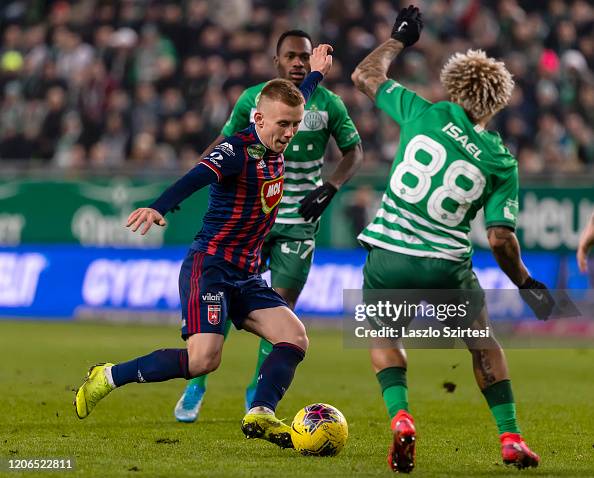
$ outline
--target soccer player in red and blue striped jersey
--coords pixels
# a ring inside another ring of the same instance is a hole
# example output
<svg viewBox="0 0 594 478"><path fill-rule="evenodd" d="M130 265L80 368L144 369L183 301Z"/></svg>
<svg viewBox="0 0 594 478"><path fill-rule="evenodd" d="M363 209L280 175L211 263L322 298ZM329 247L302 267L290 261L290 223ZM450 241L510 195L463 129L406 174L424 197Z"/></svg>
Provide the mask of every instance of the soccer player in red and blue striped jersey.
<svg viewBox="0 0 594 478"><path fill-rule="evenodd" d="M242 429L248 438L263 438L284 448L291 447L290 428L274 416L276 406L290 385L297 365L303 360L308 344L305 328L280 295L266 284L259 274L261 249L265 238L274 223L283 188L284 161L283 153L291 139L296 133L304 113L304 104L332 63L330 45L321 45L314 50L311 59L312 71L299 88L289 81L281 79L273 80L262 89L254 121L247 129L225 139L195 167L175 183L147 208L139 208L128 217L128 226L144 235L153 224L165 226L165 214L198 189L210 185L209 206L199 231L181 267L179 284L182 309L182 335L187 345L186 349L162 349L145 356L115 365L109 363L92 366L85 381L76 393L75 406L78 418L85 418L100 400L115 388L133 382L158 382L176 378L188 379L214 371L220 363L226 321L230 319L238 329L243 328L274 344L272 351L261 367L261 376L251 408L243 419Z"/></svg>

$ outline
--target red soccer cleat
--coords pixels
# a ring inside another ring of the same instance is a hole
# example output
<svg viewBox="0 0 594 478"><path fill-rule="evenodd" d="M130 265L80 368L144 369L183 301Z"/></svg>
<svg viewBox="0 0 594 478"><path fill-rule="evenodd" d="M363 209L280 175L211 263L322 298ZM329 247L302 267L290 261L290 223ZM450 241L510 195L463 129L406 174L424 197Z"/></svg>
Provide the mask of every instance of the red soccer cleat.
<svg viewBox="0 0 594 478"><path fill-rule="evenodd" d="M392 420L391 426L393 431L393 441L389 449L387 458L389 466L393 472L409 473L413 470L415 463L415 448L416 432L413 417L406 411L400 410Z"/></svg>
<svg viewBox="0 0 594 478"><path fill-rule="evenodd" d="M532 452L522 439L520 434L507 432L500 435L501 446L501 450L503 461L506 465L513 465L520 469L531 467L537 467L541 458L536 453Z"/></svg>

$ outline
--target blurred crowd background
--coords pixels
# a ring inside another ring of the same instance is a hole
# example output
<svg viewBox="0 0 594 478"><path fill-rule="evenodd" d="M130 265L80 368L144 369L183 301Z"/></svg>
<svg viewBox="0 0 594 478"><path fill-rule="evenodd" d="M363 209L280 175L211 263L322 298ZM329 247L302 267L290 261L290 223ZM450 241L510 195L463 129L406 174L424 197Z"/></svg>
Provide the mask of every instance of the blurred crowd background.
<svg viewBox="0 0 594 478"><path fill-rule="evenodd" d="M127 167L149 170L181 170L193 165L201 151L214 139L243 89L276 76L272 61L277 38L285 29L302 28L318 42L327 42L335 46L334 67L324 84L342 97L363 138L366 170L384 172L391 162L398 143L398 126L386 120L350 82L350 74L358 62L373 48L389 37L396 9L412 1L364 0L273 1L257 0L181 0L176 2L144 0L81 0L73 1L7 0L0 3L0 165L33 165L73 171L89 168L96 171ZM477 47L504 60L515 78L516 86L510 106L493 123L517 158L523 175L581 174L594 170L594 7L591 1L533 0L414 0L423 12L426 26L420 42L393 65L392 76L432 101L446 99L438 79L441 67L451 53ZM329 152L330 162L340 157L332 147Z"/></svg>

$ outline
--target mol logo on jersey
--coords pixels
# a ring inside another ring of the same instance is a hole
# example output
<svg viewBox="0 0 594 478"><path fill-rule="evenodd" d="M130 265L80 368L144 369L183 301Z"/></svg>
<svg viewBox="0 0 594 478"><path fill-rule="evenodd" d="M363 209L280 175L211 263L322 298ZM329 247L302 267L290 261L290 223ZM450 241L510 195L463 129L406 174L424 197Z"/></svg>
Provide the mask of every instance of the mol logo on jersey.
<svg viewBox="0 0 594 478"><path fill-rule="evenodd" d="M261 194L262 209L265 214L269 214L280 201L282 197L283 191L283 186L284 176L273 180L267 181L262 185Z"/></svg>

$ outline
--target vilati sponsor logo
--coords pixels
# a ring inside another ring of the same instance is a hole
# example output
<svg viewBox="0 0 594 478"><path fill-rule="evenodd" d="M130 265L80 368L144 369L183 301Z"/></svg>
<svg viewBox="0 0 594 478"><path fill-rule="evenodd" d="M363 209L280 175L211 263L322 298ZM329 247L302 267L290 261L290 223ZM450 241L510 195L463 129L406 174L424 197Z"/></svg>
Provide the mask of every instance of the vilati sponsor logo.
<svg viewBox="0 0 594 478"><path fill-rule="evenodd" d="M223 293L224 292L220 291L214 294L210 292L209 292L200 296L203 302L221 302L221 301L223 297Z"/></svg>
<svg viewBox="0 0 594 478"><path fill-rule="evenodd" d="M261 196L262 208L265 214L269 214L280 201L282 197L283 191L283 177L281 177L270 181L266 181L263 185L261 191Z"/></svg>

